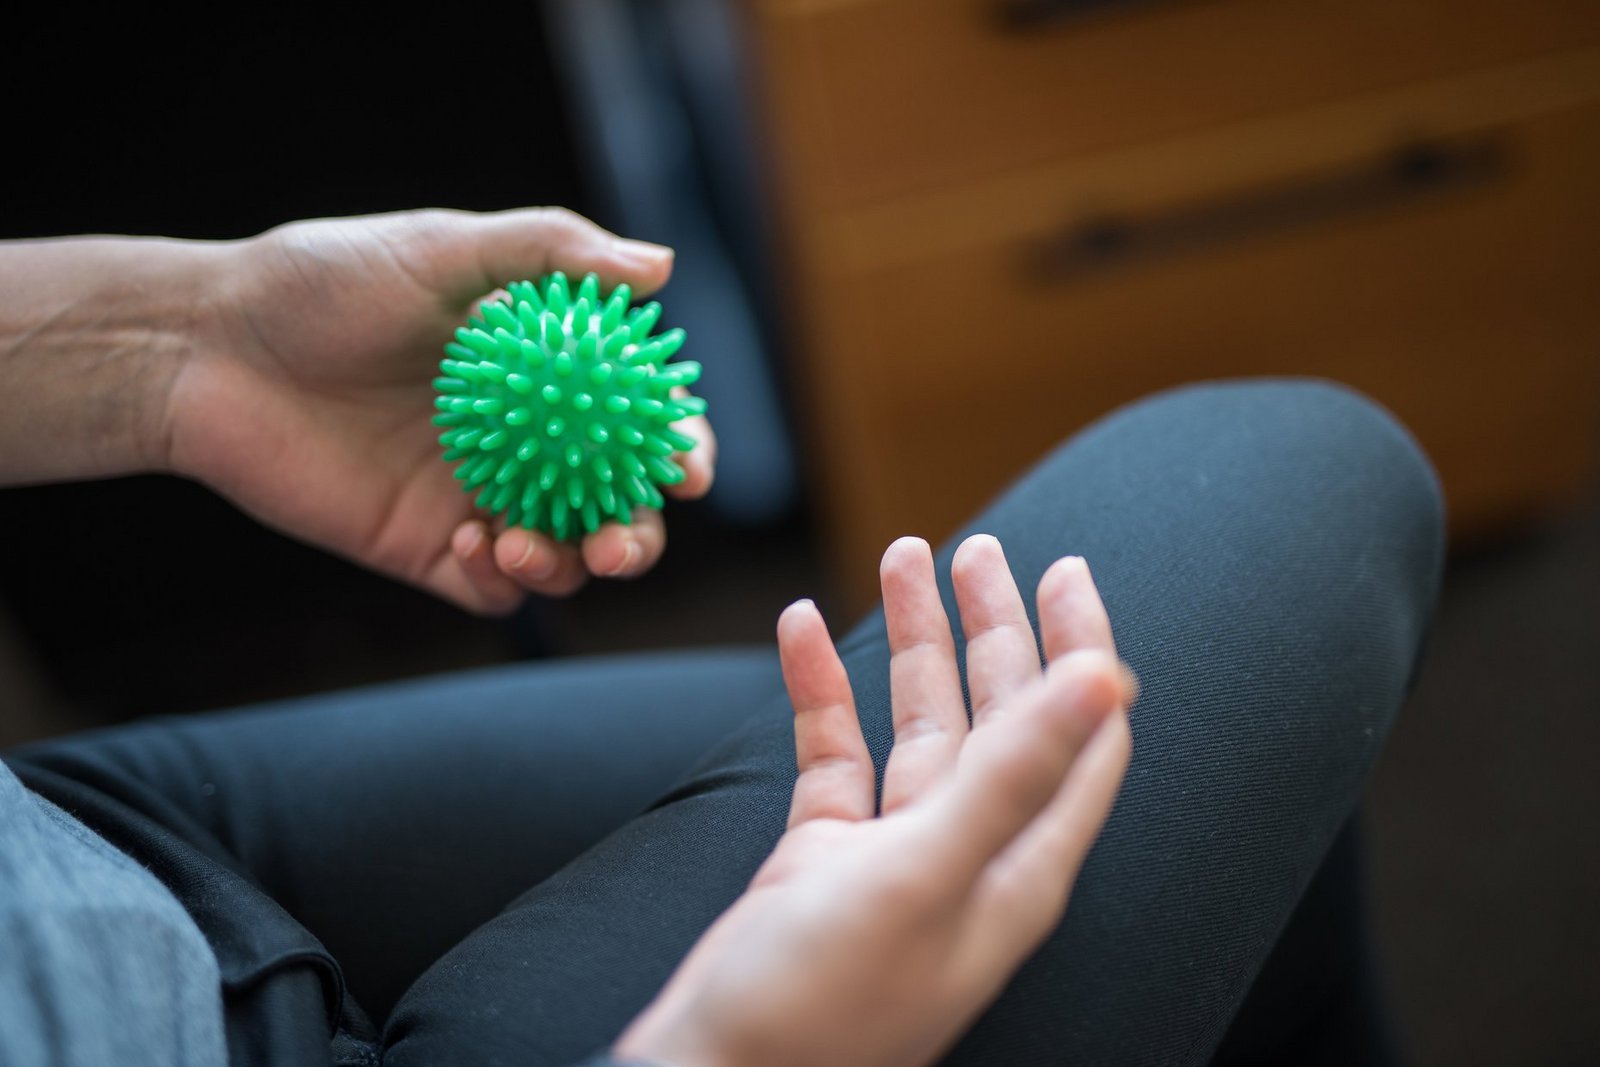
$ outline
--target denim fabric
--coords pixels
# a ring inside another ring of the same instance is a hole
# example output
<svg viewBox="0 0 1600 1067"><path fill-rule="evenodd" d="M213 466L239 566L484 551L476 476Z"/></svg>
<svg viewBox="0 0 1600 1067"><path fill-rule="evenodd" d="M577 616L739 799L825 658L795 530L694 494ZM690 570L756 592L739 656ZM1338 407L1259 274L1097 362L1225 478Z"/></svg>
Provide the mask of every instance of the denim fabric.
<svg viewBox="0 0 1600 1067"><path fill-rule="evenodd" d="M215 956L189 916L160 882L53 804L29 793L4 765L0 763L0 1063L13 1067L217 1067L224 1058L222 1015Z"/></svg>

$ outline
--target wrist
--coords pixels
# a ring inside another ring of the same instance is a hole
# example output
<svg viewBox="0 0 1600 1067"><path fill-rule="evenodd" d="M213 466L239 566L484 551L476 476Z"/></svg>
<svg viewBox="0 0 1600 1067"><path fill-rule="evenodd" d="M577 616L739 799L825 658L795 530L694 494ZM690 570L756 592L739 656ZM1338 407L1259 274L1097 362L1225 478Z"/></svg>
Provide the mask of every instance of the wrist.
<svg viewBox="0 0 1600 1067"><path fill-rule="evenodd" d="M0 246L0 391L20 414L0 435L0 481L39 481L107 476L170 469L173 387L193 351L197 322L207 314L219 245L157 238L96 238L16 242Z"/></svg>
<svg viewBox="0 0 1600 1067"><path fill-rule="evenodd" d="M197 359L210 354L215 347L215 324L235 242L184 241L160 239L145 250L142 292L131 300L119 325L137 347L130 372L130 422L127 440L128 452L138 471L180 473L173 448L185 416L179 400L179 382Z"/></svg>

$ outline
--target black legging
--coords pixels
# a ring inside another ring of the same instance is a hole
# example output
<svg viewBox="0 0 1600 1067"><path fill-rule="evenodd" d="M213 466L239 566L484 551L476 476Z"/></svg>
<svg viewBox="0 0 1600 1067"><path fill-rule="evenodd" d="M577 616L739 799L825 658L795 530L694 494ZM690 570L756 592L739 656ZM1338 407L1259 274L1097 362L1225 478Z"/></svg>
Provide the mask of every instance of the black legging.
<svg viewBox="0 0 1600 1067"><path fill-rule="evenodd" d="M209 716L159 720L31 746L6 756L19 776L153 868L193 913L220 957L235 1062L393 1064L567 1064L608 1043L650 998L702 930L736 897L781 832L795 772L790 717L772 653L722 651L514 667ZM1408 436L1380 409L1336 386L1289 381L1191 387L1120 410L1057 450L966 529L998 535L1027 599L1046 565L1067 552L1087 557L1113 620L1119 650L1141 677L1132 763L1112 817L1081 872L1065 921L950 1056L951 1064L1203 1064L1213 1056L1300 898L1347 820L1411 677L1437 590L1441 561L1440 501L1432 473ZM1330 965L1325 932L1297 930L1351 912L1345 865L1327 869L1267 974L1295 996L1257 988L1279 1054L1352 996L1341 984L1361 963ZM875 612L840 643L879 770L891 740L885 624ZM1273 1053L1239 1021L1227 1045L1241 1059ZM937 557L949 611L948 564L954 540Z"/></svg>

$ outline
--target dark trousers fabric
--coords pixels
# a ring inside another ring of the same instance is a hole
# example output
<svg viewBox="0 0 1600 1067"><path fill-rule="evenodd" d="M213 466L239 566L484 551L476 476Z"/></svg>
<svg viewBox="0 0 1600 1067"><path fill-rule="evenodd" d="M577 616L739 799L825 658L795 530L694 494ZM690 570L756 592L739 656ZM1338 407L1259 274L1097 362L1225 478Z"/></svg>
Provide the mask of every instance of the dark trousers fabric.
<svg viewBox="0 0 1600 1067"><path fill-rule="evenodd" d="M565 1064L606 1045L651 997L703 929L734 899L781 833L795 772L789 711L770 651L643 656L510 668L208 716L161 720L31 746L5 756L19 776L153 869L193 913L222 963L232 1053L236 1063ZM1130 406L1081 433L1043 461L963 531L997 534L1028 600L1044 568L1064 553L1086 556L1109 608L1120 650L1141 678L1132 763L1111 819L1084 866L1064 922L949 1057L951 1064L1311 1062L1340 1041L1374 1055L1382 1034L1364 977L1355 838L1345 827L1416 666L1441 570L1441 506L1433 473L1410 439L1382 410L1342 388L1307 381L1192 386ZM881 768L891 742L885 624L877 611L840 641L868 741ZM941 582L953 618L947 566L957 537L939 551Z"/></svg>

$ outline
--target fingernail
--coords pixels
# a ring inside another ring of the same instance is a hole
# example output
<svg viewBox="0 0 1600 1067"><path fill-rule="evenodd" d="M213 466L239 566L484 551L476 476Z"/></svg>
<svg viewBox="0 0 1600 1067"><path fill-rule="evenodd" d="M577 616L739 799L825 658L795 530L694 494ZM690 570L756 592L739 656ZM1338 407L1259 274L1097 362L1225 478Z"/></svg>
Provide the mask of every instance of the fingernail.
<svg viewBox="0 0 1600 1067"><path fill-rule="evenodd" d="M461 557L466 558L474 555L483 540L483 532L481 527L475 523L465 527L465 533L457 535L457 554Z"/></svg>
<svg viewBox="0 0 1600 1067"><path fill-rule="evenodd" d="M612 248L619 254L640 264L653 266L672 259L675 254L671 248L648 242L617 237Z"/></svg>
<svg viewBox="0 0 1600 1067"><path fill-rule="evenodd" d="M535 581L550 578L558 567L558 560L554 553L540 551L540 546L534 538L529 537L521 555L512 565L512 569Z"/></svg>
<svg viewBox="0 0 1600 1067"><path fill-rule="evenodd" d="M536 546L535 542L530 538L525 538L525 546L519 557L514 561L512 565L514 569L524 569L535 552Z"/></svg>
<svg viewBox="0 0 1600 1067"><path fill-rule="evenodd" d="M642 551L637 543L631 539L626 542L622 559L618 566L609 571L607 575L619 575L629 572L640 557Z"/></svg>

